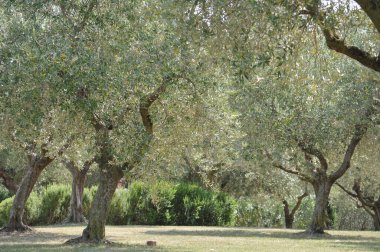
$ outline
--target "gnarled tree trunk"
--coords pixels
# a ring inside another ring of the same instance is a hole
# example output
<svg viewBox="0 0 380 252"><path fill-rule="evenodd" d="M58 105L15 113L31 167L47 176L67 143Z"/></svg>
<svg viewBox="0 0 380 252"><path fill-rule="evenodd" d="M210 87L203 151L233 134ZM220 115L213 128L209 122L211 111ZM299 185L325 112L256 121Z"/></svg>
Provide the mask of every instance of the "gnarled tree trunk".
<svg viewBox="0 0 380 252"><path fill-rule="evenodd" d="M86 178L86 175L94 160L86 161L81 169L75 165L75 162L66 160L62 163L64 163L66 167L70 172L72 176L72 187L70 205L70 209L68 217L63 221L67 223L69 222L78 223L86 222L86 219L83 213L83 195Z"/></svg>
<svg viewBox="0 0 380 252"><path fill-rule="evenodd" d="M100 167L99 187L97 191L90 211L89 218L89 222L86 228L83 232L82 237L82 241L97 242L101 242L105 237L105 226L109 208L111 203L112 197L116 189L118 182L123 175L123 173L120 167L113 165L108 165L108 167Z"/></svg>
<svg viewBox="0 0 380 252"><path fill-rule="evenodd" d="M114 157L113 157L111 140L109 134L113 127L112 124L108 125L100 120L97 116L94 116L93 124L96 131L96 144L99 149L99 153L96 159L100 170L99 179L99 185L93 202L90 211L88 224L86 228L84 229L81 237L67 241L67 243L86 242L96 243L105 242L105 226L109 208L111 203L112 197L117 187L117 183L123 175L122 166L112 164Z"/></svg>
<svg viewBox="0 0 380 252"><path fill-rule="evenodd" d="M71 222L78 223L85 222L86 220L83 214L83 194L86 177L84 174L84 176L79 173L78 172L77 176L73 177L72 184L72 188L70 204L70 210L68 218L66 220L67 222Z"/></svg>
<svg viewBox="0 0 380 252"><path fill-rule="evenodd" d="M15 197L13 203L10 213L9 223L1 231L11 232L16 231L28 231L32 229L23 223L23 218L25 207L26 202L35 184L41 173L53 160L52 158L48 157L38 157L34 156L30 158L29 166L26 173L23 178Z"/></svg>
<svg viewBox="0 0 380 252"><path fill-rule="evenodd" d="M327 177L326 174L321 174L321 176L315 181L313 185L315 193L316 198L315 201L315 205L310 228L310 232L313 233L317 233L321 234L325 232L324 231L326 226L327 215L326 217L326 210L328 203L329 196L331 189L332 184Z"/></svg>

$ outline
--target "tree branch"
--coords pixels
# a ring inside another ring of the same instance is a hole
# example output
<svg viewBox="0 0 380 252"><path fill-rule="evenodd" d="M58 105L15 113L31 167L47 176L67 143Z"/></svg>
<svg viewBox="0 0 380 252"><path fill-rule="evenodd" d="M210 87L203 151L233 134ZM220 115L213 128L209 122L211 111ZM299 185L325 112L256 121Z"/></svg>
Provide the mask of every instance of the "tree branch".
<svg viewBox="0 0 380 252"><path fill-rule="evenodd" d="M168 78L164 78L164 83L163 83L152 93L143 97L140 102L140 113L142 120L145 129L150 135L153 134L153 124L149 111L150 107L153 103L153 102L157 100L160 95L166 91L167 82L168 82L173 78L171 77L166 77Z"/></svg>
<svg viewBox="0 0 380 252"><path fill-rule="evenodd" d="M299 13L302 14L309 15L315 18L321 29L325 38L327 47L332 50L345 55L355 60L365 66L378 72L380 72L380 53L378 56L374 56L367 52L355 46L349 45L342 39L336 34L334 27L329 27L326 23L327 17L326 13L322 11L317 9L316 6L308 6L307 10L303 10ZM368 15L378 31L380 33L380 4L370 0L355 0Z"/></svg>
<svg viewBox="0 0 380 252"><path fill-rule="evenodd" d="M334 182L342 176L347 171L350 166L350 162L356 148L359 143L365 134L369 126L370 122L370 117L375 113L375 109L371 105L365 112L364 119L363 117L364 122L359 123L355 125L355 128L354 133L346 150L341 166L335 172L330 175L329 179L333 182Z"/></svg>
<svg viewBox="0 0 380 252"><path fill-rule="evenodd" d="M272 156L269 152L265 150L264 152L267 158L271 160L272 162L272 166L273 166L282 170L290 174L293 174L299 177L301 180L306 181L312 183L314 182L314 179L311 177L307 176L307 175L295 170L286 168L286 167L280 164L275 162Z"/></svg>
<svg viewBox="0 0 380 252"><path fill-rule="evenodd" d="M4 179L3 180L2 183L10 192L14 193L18 190L18 186L14 179L11 177L15 175L14 172L11 172L11 175L10 172L8 170L2 167L0 167L0 178Z"/></svg>
<svg viewBox="0 0 380 252"><path fill-rule="evenodd" d="M327 171L328 167L328 165L327 161L324 156L322 152L312 146L308 145L302 141L297 139L298 145L304 153L310 155L314 156L318 159L321 166L321 168L323 171Z"/></svg>
<svg viewBox="0 0 380 252"><path fill-rule="evenodd" d="M303 194L297 197L297 202L295 206L294 206L292 210L291 215L294 216L296 212L299 208L301 204L303 199L308 196L309 196L308 192L304 192Z"/></svg>
<svg viewBox="0 0 380 252"><path fill-rule="evenodd" d="M79 25L75 27L75 33L77 33L83 30L86 25L91 13L96 5L98 1L96 0L92 0L89 5L86 12L85 11L84 16L82 20Z"/></svg>
<svg viewBox="0 0 380 252"><path fill-rule="evenodd" d="M380 3L379 1L369 0L355 0L355 1L362 9L367 15L371 20L378 32L380 33Z"/></svg>
<svg viewBox="0 0 380 252"><path fill-rule="evenodd" d="M358 199L358 195L354 193L353 193L347 189L342 185L340 183L336 182L335 184L339 187L350 196L356 199Z"/></svg>
<svg viewBox="0 0 380 252"><path fill-rule="evenodd" d="M330 29L323 27L322 29L326 42L327 47L330 49L343 54L357 61L363 65L376 71L380 73L380 56L374 56L367 52L355 46L347 45L345 41L338 36L335 32Z"/></svg>

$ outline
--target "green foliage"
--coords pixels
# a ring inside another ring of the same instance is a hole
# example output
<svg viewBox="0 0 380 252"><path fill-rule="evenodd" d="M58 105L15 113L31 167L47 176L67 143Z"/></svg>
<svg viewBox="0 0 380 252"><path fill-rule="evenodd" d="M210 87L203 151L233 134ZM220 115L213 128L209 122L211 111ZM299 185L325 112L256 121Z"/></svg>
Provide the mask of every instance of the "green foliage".
<svg viewBox="0 0 380 252"><path fill-rule="evenodd" d="M0 202L1 202L5 199L9 197L10 197L10 193L5 187L0 185Z"/></svg>
<svg viewBox="0 0 380 252"><path fill-rule="evenodd" d="M14 197L11 197L4 200L0 203L0 226L2 226L6 224L8 222L9 218L10 209L11 209Z"/></svg>
<svg viewBox="0 0 380 252"><path fill-rule="evenodd" d="M180 184L176 185L169 182L161 181L151 184L139 181L132 183L128 190L122 189L118 189L113 198L107 222L110 224L128 224L153 225L227 225L232 223L235 204L234 200L230 197L223 193L216 193L203 189L198 186L189 184Z"/></svg>
<svg viewBox="0 0 380 252"><path fill-rule="evenodd" d="M33 225L37 223L41 212L40 213L41 203L42 201L40 196L36 192L32 192L29 197L25 207L24 218L23 217L24 223L25 223L29 225ZM4 225L8 222L9 218L10 211L13 202L14 196L11 197L4 200L0 203L0 226Z"/></svg>
<svg viewBox="0 0 380 252"><path fill-rule="evenodd" d="M302 229L308 228L313 211L315 203L313 197L307 197L303 199L303 200L300 207L297 212L296 212L294 221L293 228L297 228Z"/></svg>
<svg viewBox="0 0 380 252"><path fill-rule="evenodd" d="M239 226L265 227L282 227L284 222L283 217L283 210L281 206L280 202L275 201L270 199L263 203L259 203L257 200L249 198L241 198L238 202L238 206L236 212L236 225Z"/></svg>
<svg viewBox="0 0 380 252"><path fill-rule="evenodd" d="M173 202L173 213L176 225L204 225L208 226L212 225L216 226L221 225L227 225L231 223L235 204L234 200L223 193L215 193L204 189L196 185L183 183L176 186L176 193Z"/></svg>
<svg viewBox="0 0 380 252"><path fill-rule="evenodd" d="M127 208L127 204L128 194L126 190L122 189L117 189L112 199L109 212L108 214L107 221L108 224L116 225L120 225L127 224L125 220L126 220Z"/></svg>
<svg viewBox="0 0 380 252"><path fill-rule="evenodd" d="M93 186L89 188L85 188L84 191L83 195L82 204L83 212L84 216L88 216L89 214L89 213L93 199L95 195L97 188L97 186Z"/></svg>
<svg viewBox="0 0 380 252"><path fill-rule="evenodd" d="M42 199L41 201L41 205L39 219L38 223L49 224L58 223L63 221L67 217L69 209L70 204L71 188L69 185L57 185L53 184L45 189L40 195Z"/></svg>

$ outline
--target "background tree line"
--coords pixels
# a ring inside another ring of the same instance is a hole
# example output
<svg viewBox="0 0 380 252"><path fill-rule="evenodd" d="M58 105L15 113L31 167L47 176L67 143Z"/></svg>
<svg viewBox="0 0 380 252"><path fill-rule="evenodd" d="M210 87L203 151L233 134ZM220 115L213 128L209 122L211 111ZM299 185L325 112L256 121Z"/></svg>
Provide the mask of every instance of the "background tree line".
<svg viewBox="0 0 380 252"><path fill-rule="evenodd" d="M83 221L83 194L87 172L98 185L89 214L87 227L76 241L104 241L105 224L118 181L124 176L128 181L160 179L192 181L212 190L227 192L236 197L279 199L290 222L305 195L310 194L315 204L308 230L312 233L323 233L326 227L329 203L343 193L347 202L351 199L372 216L375 228L379 228L378 172L379 146L379 49L378 45L380 4L375 1L350 1L337 3L328 1L237 1L219 0L171 1L35 1L1 1L0 18L2 24L0 42L0 101L1 133L0 173L2 184L15 195L5 231L30 229L23 222L25 206L36 184L40 187L53 182L72 181L69 221ZM289 208L289 199L295 203Z"/></svg>

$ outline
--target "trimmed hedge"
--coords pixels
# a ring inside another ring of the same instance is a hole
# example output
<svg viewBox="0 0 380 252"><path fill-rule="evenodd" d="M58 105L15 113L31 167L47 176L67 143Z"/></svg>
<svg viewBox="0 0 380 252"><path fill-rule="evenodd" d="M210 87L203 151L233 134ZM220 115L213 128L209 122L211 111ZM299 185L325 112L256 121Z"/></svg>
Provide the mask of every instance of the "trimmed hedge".
<svg viewBox="0 0 380 252"><path fill-rule="evenodd" d="M107 224L118 225L132 224L139 225L228 225L232 223L235 209L235 201L230 197L223 193L212 192L192 184L176 184L164 181L160 181L155 183L147 183L136 181L127 189L117 189L112 200L107 220ZM24 222L29 225L43 225L60 223L67 217L69 209L71 190L70 185L51 185L37 193L33 191L27 201ZM10 209L13 201L13 197L7 199L0 203L0 225L4 225L8 221ZM85 216L87 216L96 188L92 188L84 190L83 207Z"/></svg>

